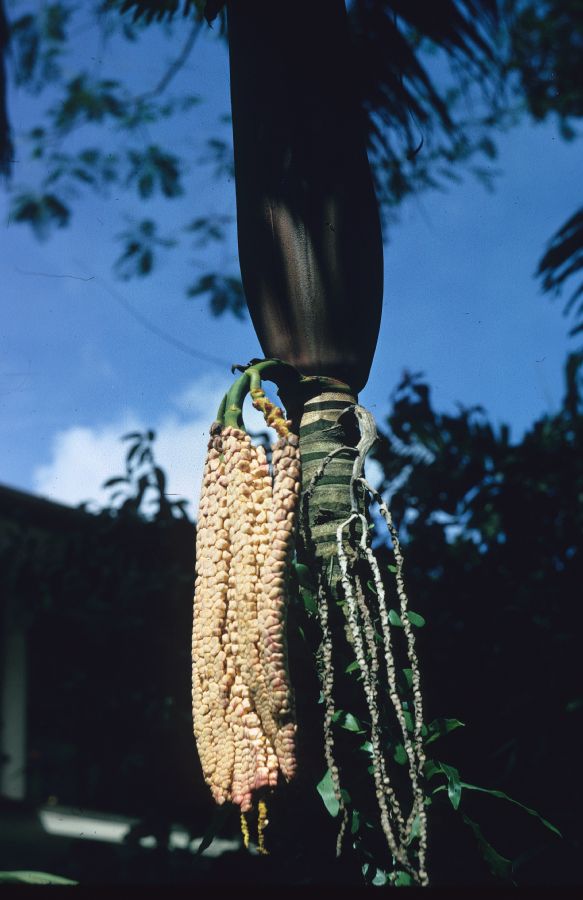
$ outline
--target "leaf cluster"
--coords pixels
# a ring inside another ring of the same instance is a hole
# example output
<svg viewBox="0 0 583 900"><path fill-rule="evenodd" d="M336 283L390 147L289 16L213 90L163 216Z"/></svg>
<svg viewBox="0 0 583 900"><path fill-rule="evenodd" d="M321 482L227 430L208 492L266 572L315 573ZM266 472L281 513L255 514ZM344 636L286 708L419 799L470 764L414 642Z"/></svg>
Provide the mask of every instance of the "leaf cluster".
<svg viewBox="0 0 583 900"><path fill-rule="evenodd" d="M16 85L25 87L34 93L38 93L49 83L54 82L62 76L62 59L65 43L68 37L68 26L71 18L72 10L68 4L60 2L42 4L40 10L25 13L12 21L10 28L11 51L14 58L14 75Z"/></svg>
<svg viewBox="0 0 583 900"><path fill-rule="evenodd" d="M579 713L583 691L575 657L581 615L577 599L583 571L579 536L583 527L582 408L581 353L567 359L564 401L558 413L541 418L519 443L511 441L508 427L493 427L483 410L460 407L456 413L436 413L429 388L419 375L406 375L395 392L384 436L375 451L385 472L384 491L403 470L404 460L395 450L396 439L410 447L418 444L430 452L425 460L418 459L391 502L405 546L407 585L416 607L430 623L431 639L420 646L426 708L441 716L444 695L451 710L468 725L459 739L459 755L453 747L453 767L467 771L469 783L497 783L506 795L526 798L567 836L578 834L577 816L564 801L564 789L556 784L578 786L581 777L575 762L581 743ZM564 884L575 875L567 844L557 847L517 821L514 828L484 805L474 790L461 811L474 823L478 822L487 845L506 848L501 855L514 860L512 877L521 883L552 867L555 879ZM392 561L391 547L385 548L384 559Z"/></svg>
<svg viewBox="0 0 583 900"><path fill-rule="evenodd" d="M371 2L356 0L349 11L360 100L366 114L369 157L372 163L379 200L386 223L390 220L393 211L407 196L429 188L444 190L451 182L460 181L465 168L489 185L495 173L490 164L497 154L491 135L492 127L506 124L508 112L504 104L502 61L495 43L499 22L496 3L490 0L464 1L441 0L430 5L421 3ZM475 155L485 157L486 165L474 162Z"/></svg>
<svg viewBox="0 0 583 900"><path fill-rule="evenodd" d="M335 746L340 756L340 776L342 787L342 799L347 811L350 837L344 840L344 853L349 843L358 860L365 883L374 886L390 885L403 886L414 884L411 875L394 863L389 865L387 849L378 840L380 824L374 798L369 791L363 790L363 776L373 772L372 745L368 737L370 725L366 713L357 715L339 707L332 718L335 731ZM557 836L561 836L557 828L536 811L513 799L504 791L480 787L462 780L458 768L426 755L424 771L426 781L425 804L429 819L430 840L439 815L439 809L445 795L454 810L459 813L459 821L450 826L450 851L455 857L456 825L467 825L475 841L474 851L478 851L493 877L508 882L514 882L513 862L499 853L485 837L479 824L468 815L462 800L463 791L474 791L511 803L536 819ZM384 742L398 771L390 773L392 785L403 794L408 760L403 744L385 718ZM455 718L437 718L422 727L423 744L426 749L439 739L463 727L464 723ZM316 788L328 813L340 825L341 809L330 770L326 769ZM407 730L412 734L414 727L410 706L411 669L401 669L399 691L402 697ZM335 679L336 696L357 708L358 698L353 691L349 698L342 677L337 673ZM313 594L303 588L300 593L308 615L315 615ZM357 662L351 662L343 671L352 681L360 682L360 670ZM425 619L410 611L409 616L416 628L424 627ZM390 610L390 622L395 627L402 627L402 622L394 610ZM413 829L413 839L418 835L419 822ZM436 803L438 808L435 813L432 808ZM335 640L340 641L337 629Z"/></svg>
<svg viewBox="0 0 583 900"><path fill-rule="evenodd" d="M126 471L124 475L112 477L105 482L103 488L116 489L110 492L109 505L115 516L147 517L159 521L167 521L177 518L189 521L186 498L171 499L166 490L166 473L155 461L153 446L156 436L155 431L149 430L145 432L132 432L124 435L123 440L129 442L126 458Z"/></svg>
<svg viewBox="0 0 583 900"><path fill-rule="evenodd" d="M426 189L444 190L470 172L490 190L496 181L496 132L511 126L525 111L537 120L556 114L563 137L574 138L573 121L580 116L582 99L578 64L581 36L580 0L548 0L543 4L525 0L442 0L431 4L390 0L355 0L348 7L356 91L364 111L368 148L383 217L387 224L393 221L398 207L407 197ZM166 87L192 51L191 36L157 87L134 97L115 76L96 77L83 70L71 76L63 64L74 44L79 11L64 1L45 4L39 16L28 10L9 22L12 54L8 60L14 83L37 95L48 86L59 94L28 137L33 156L46 170L42 185L34 187L15 186L11 220L29 224L39 237L70 224L74 201L83 189L103 191L113 183L145 200L157 193L169 200L182 195L185 160L153 140L147 148L123 139L177 113L189 111L199 98L191 96L166 97ZM89 11L106 42L118 33L135 44L142 29L157 22L180 39L187 21L211 20L222 4L189 0L102 0ZM545 290L555 290L578 270L579 232L573 235L573 218L556 236L538 271ZM104 126L115 126L120 142L106 152L95 139L76 154L53 146L67 134L82 127L94 127L97 135ZM211 166L216 178L232 178L233 169L231 144L218 135L211 136L198 163ZM220 290L209 296L214 310L238 312L238 304L222 302ZM89 153L100 154L94 170L81 159ZM557 245L562 243L565 268L554 261ZM154 270L154 257L150 267L135 267L136 275ZM222 29L210 33L225 37ZM567 245L564 232L573 239Z"/></svg>
<svg viewBox="0 0 583 900"><path fill-rule="evenodd" d="M563 288L565 282L569 280L583 269L583 208L581 208L560 228L552 238L547 250L538 265L537 276L541 279L543 290L558 295ZM571 336L583 332L583 282L576 287L565 305L564 310L565 315L571 314L575 317L576 323L570 331Z"/></svg>

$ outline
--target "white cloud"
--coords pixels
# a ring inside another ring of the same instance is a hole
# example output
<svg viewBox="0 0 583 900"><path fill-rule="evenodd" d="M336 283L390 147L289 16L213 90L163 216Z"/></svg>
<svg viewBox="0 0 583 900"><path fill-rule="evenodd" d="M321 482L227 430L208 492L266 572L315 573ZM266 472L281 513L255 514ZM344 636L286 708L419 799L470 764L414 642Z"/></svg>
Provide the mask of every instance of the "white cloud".
<svg viewBox="0 0 583 900"><path fill-rule="evenodd" d="M52 500L70 505L89 502L91 508L102 507L108 503L110 492L101 488L105 480L124 473L127 444L121 440L122 435L132 431L143 431L151 427L156 433L154 448L155 458L167 475L167 494L190 500L189 515L196 516L209 427L216 415L221 398L229 386L231 380L215 378L205 375L189 385L171 400L172 411L157 422L146 422L131 410L113 421L89 427L73 425L57 433L52 441L50 460L34 469L33 480L36 492ZM265 423L261 414L253 408L248 397L244 409L245 423L250 432L265 431ZM277 402L277 394L268 387L268 393ZM269 429L272 440L277 436Z"/></svg>
<svg viewBox="0 0 583 900"><path fill-rule="evenodd" d="M125 432L143 429L143 423L131 415L112 423L94 428L73 426L57 433L52 442L50 462L39 466L33 471L33 483L38 493L53 500L72 505L91 500L103 505L108 495L100 487L107 478L123 473L125 450L120 438Z"/></svg>
<svg viewBox="0 0 583 900"><path fill-rule="evenodd" d="M153 428L157 434L154 449L156 459L167 475L167 493L186 498L191 501L189 510L192 515L196 513L209 427L215 416L221 398L228 386L228 381L222 382L205 376L193 383L173 401L174 410L157 422L147 422L131 411L113 421L90 427L73 425L57 433L52 442L50 460L33 471L33 481L36 492L52 500L72 505L87 501L100 506L107 504L109 492L102 489L103 481L124 472L127 444L120 439L125 433Z"/></svg>

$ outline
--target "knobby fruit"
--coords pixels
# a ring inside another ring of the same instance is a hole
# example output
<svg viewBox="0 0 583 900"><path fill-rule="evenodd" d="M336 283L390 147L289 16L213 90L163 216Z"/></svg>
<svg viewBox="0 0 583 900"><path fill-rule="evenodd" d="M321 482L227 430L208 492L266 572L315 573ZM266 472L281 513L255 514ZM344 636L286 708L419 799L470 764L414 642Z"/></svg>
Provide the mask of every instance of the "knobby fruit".
<svg viewBox="0 0 583 900"><path fill-rule="evenodd" d="M203 773L216 802L232 801L245 813L252 808L256 791L277 786L280 776L289 781L296 772L296 728L293 693L288 675L286 629L288 586L301 481L298 439L281 413L261 392L254 392L254 402L280 434L272 453L272 473L263 446L254 446L246 431L214 422L211 428L200 499L196 544L196 573L192 641L192 689L194 732Z"/></svg>

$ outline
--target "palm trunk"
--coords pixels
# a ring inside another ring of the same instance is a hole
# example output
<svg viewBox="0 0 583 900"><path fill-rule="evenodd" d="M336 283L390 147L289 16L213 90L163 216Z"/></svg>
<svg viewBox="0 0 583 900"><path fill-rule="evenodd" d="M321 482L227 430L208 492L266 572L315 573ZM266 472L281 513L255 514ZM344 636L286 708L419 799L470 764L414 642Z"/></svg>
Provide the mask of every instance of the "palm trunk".
<svg viewBox="0 0 583 900"><path fill-rule="evenodd" d="M276 357L296 366L304 375L326 377L345 383L338 390L314 389L299 415L304 494L325 456L347 443L338 418L367 382L379 330L383 287L382 243L378 210L365 148L364 123L355 90L358 74L351 69L351 52L344 0L233 0L228 5L228 18L240 267L249 310L266 358ZM316 566L336 555L336 528L349 516L352 457L344 453L330 462L309 499L306 550ZM332 563L333 579L337 580L337 564Z"/></svg>
<svg viewBox="0 0 583 900"><path fill-rule="evenodd" d="M332 595L336 597L339 574L337 555L337 529L350 516L351 504L350 484L353 466L353 455L337 451L351 442L346 427L340 420L345 410L358 400L353 392L324 389L305 403L300 423L300 448L302 467L302 493L306 507L306 515L301 524L301 533L305 560L325 578Z"/></svg>
<svg viewBox="0 0 583 900"><path fill-rule="evenodd" d="M351 70L351 51L344 0L233 0L228 5L228 17L239 253L243 285L252 320L266 358L276 357L296 366L305 375L326 376L341 380L359 392L366 384L379 332L383 289L382 243L378 211L365 145L363 117L355 94L358 73Z"/></svg>

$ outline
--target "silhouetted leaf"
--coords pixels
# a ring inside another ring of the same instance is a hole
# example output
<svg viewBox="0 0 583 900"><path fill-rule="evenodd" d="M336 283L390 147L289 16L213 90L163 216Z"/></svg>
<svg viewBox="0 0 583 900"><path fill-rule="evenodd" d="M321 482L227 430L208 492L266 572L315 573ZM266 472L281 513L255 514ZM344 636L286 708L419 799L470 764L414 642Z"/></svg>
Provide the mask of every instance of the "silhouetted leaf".
<svg viewBox="0 0 583 900"><path fill-rule="evenodd" d="M317 602L314 594L311 592L301 588L300 592L301 598L305 608L310 614L315 615L317 614Z"/></svg>
<svg viewBox="0 0 583 900"><path fill-rule="evenodd" d="M14 66L15 83L38 93L48 84L59 78L62 73L60 58L64 50L67 37L67 26L71 16L71 10L65 3L54 2L41 5L33 14L27 13L12 21L10 27L11 53Z"/></svg>
<svg viewBox="0 0 583 900"><path fill-rule="evenodd" d="M211 215L213 216L202 217L192 220L183 230L195 236L195 247L203 247L212 242L225 241L227 234L226 226L230 224L233 220L231 216L225 215Z"/></svg>
<svg viewBox="0 0 583 900"><path fill-rule="evenodd" d="M305 588L313 591L315 587L314 579L307 565L295 562L294 561L293 565L299 584Z"/></svg>
<svg viewBox="0 0 583 900"><path fill-rule="evenodd" d="M493 789L487 789L461 781L461 786L466 789L485 793L497 798L503 799L517 806L522 809L530 815L536 818L547 828L559 837L563 837L559 829L542 816L535 810L515 800L502 791Z"/></svg>
<svg viewBox="0 0 583 900"><path fill-rule="evenodd" d="M197 282L189 287L186 295L190 298L205 294L209 294L210 308L213 315L218 316L227 311L231 312L237 319L243 319L247 308L241 282L238 278L213 274L207 274L199 278Z"/></svg>
<svg viewBox="0 0 583 900"><path fill-rule="evenodd" d="M428 734L425 743L429 744L441 737L460 727L464 727L465 724L454 718L439 718L434 720L427 726Z"/></svg>
<svg viewBox="0 0 583 900"><path fill-rule="evenodd" d="M35 236L41 240L47 238L53 227L62 228L69 224L70 216L70 209L57 197L51 193L42 194L22 193L17 195L13 198L9 216L10 221L30 224Z"/></svg>
<svg viewBox="0 0 583 900"><path fill-rule="evenodd" d="M95 79L84 71L69 81L66 86L64 99L52 109L53 119L55 128L62 134L66 134L79 125L86 123L102 123L106 118L120 119L124 113L127 96L119 81L112 79Z"/></svg>
<svg viewBox="0 0 583 900"><path fill-rule="evenodd" d="M126 456L126 464L130 464L142 446L141 442L139 442L130 447Z"/></svg>
<svg viewBox="0 0 583 900"><path fill-rule="evenodd" d="M122 13L131 12L135 21L143 17L148 24L155 20L159 22L171 21L179 10L184 17L196 13L202 17L207 0L123 0L121 7Z"/></svg>
<svg viewBox="0 0 583 900"><path fill-rule="evenodd" d="M552 238L546 251L539 263L536 275L542 279L542 286L544 291L558 293L566 282L579 272L583 272L583 208L581 208L558 230ZM583 292L583 283L571 296L566 304L565 309L566 314L572 312L577 299ZM583 315L583 309L576 309L576 317ZM577 327L571 333L577 333Z"/></svg>
<svg viewBox="0 0 583 900"><path fill-rule="evenodd" d="M164 472L159 466L155 466L153 471L155 476L157 485L160 492L164 494L166 483L166 477Z"/></svg>
<svg viewBox="0 0 583 900"><path fill-rule="evenodd" d="M114 477L109 479L102 484L103 488L108 488L121 483L129 483L129 478L121 476L119 477Z"/></svg>
<svg viewBox="0 0 583 900"><path fill-rule="evenodd" d="M125 182L129 186L135 184L142 199L150 198L157 190L168 198L180 197L184 192L181 182L180 160L175 155L165 152L155 145L151 145L142 150L128 150L129 172Z"/></svg>
<svg viewBox="0 0 583 900"><path fill-rule="evenodd" d="M206 144L207 152L197 160L201 165L212 165L213 169L213 174L215 178L234 178L234 164L232 144L216 137L207 140Z"/></svg>
<svg viewBox="0 0 583 900"><path fill-rule="evenodd" d="M157 224L148 218L117 236L125 242L125 248L120 257L116 260L115 267L118 277L124 280L137 276L142 277L149 274L153 268L159 248L167 249L174 246L176 242L172 239L159 237L157 233Z"/></svg>
<svg viewBox="0 0 583 900"><path fill-rule="evenodd" d="M463 820L471 829L476 839L481 853L491 872L497 877L506 881L512 881L512 862L498 853L484 837L479 826L465 814L462 813Z"/></svg>
<svg viewBox="0 0 583 900"><path fill-rule="evenodd" d="M220 830L228 819L234 812L234 806L228 802L216 807L212 820L203 837L196 851L196 855L202 855L206 849L211 846L214 838L218 836Z"/></svg>

